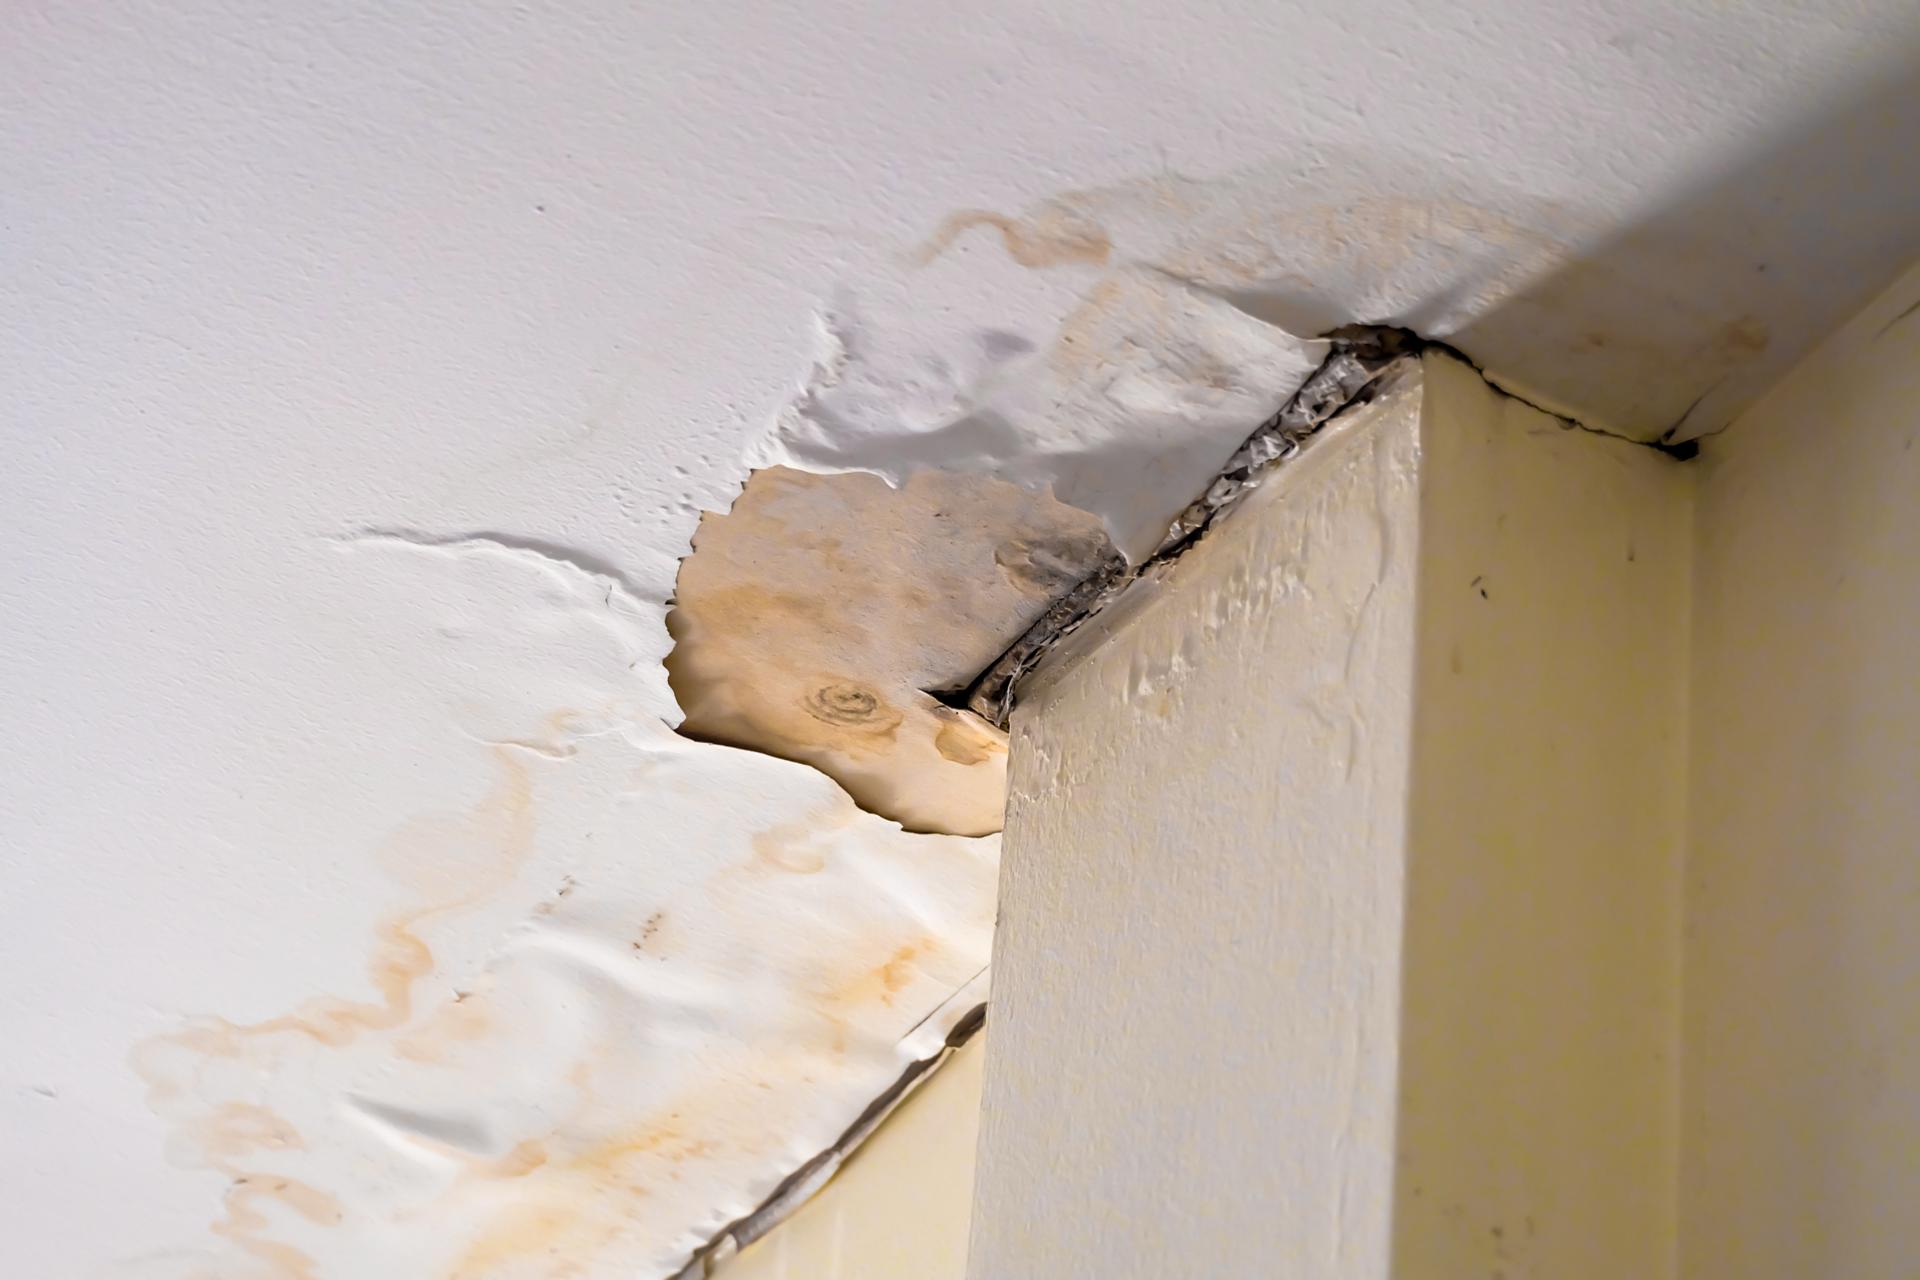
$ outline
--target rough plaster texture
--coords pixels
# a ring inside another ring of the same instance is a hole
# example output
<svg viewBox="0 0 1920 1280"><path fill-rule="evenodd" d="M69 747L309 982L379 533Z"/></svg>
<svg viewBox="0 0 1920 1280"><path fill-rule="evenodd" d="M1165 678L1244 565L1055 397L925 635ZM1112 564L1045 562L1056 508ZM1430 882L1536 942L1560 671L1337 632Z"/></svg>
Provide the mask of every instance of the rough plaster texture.
<svg viewBox="0 0 1920 1280"><path fill-rule="evenodd" d="M1686 887L1683 1274L1689 1280L1818 1276L1849 1280L1910 1274L1920 1253L1920 943L1920 525L1920 271L1911 271L1704 450L1700 464L1695 614L1692 846Z"/></svg>
<svg viewBox="0 0 1920 1280"><path fill-rule="evenodd" d="M1384 1275L1389 1255L1393 1128L1407 753L1411 741L1419 395L1413 393L1328 430L1157 582L1138 583L1106 645L1061 659L1057 678L1016 711L993 1018L969 1277L1247 1275L1282 1257L1302 1275Z"/></svg>
<svg viewBox="0 0 1920 1280"><path fill-rule="evenodd" d="M1692 484L1685 468L1655 451L1581 431L1500 393L1450 356L1428 355L1421 379L1316 441L1158 580L1123 597L1105 635L1072 642L1016 716L971 1276L1265 1274L1277 1257L1301 1274L1419 1278L1672 1276L1675 1252L1679 869L1684 827L1685 669Z"/></svg>
<svg viewBox="0 0 1920 1280"><path fill-rule="evenodd" d="M724 509L753 461L899 473L932 463L1070 486L1122 533L1144 530L1285 394L1303 349L1270 326L1402 319L1641 430L1705 422L1912 247L1915 13L1910 4L1336 6L1240 3L1208 10L980 4L915 15L862 5L419 7L121 1L11 7L0 43L0 367L7 369L0 496L7 696L1 1093L0 1272L174 1276L208 1265L338 1275L516 1273L554 1255L586 1276L662 1273L825 1142L917 1049L903 1036L985 961L994 849L896 833L805 768L669 737L663 607L700 509Z"/></svg>

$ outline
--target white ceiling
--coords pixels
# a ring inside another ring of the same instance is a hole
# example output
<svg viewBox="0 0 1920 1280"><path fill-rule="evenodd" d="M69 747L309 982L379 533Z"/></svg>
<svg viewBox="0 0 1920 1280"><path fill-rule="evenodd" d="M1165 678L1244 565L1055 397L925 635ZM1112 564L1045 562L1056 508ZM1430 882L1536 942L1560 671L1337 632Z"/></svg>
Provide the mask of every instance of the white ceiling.
<svg viewBox="0 0 1920 1280"><path fill-rule="evenodd" d="M539 1276L659 1275L829 1139L965 1001L991 922L994 841L908 835L854 811L811 769L671 736L661 614L699 509L725 508L751 460L898 473L927 462L1086 482L1082 455L1148 489L1208 471L1175 427L1216 448L1260 370L1201 368L1210 352L1265 350L1241 329L1394 320L1454 341L1538 392L1636 435L1707 430L1920 249L1920 11L1907 0L1793 3L1057 4L384 5L120 2L12 5L0 41L0 366L4 370L6 734L0 1012L0 1272L10 1275ZM755 866L768 846L825 870L783 879Z"/></svg>

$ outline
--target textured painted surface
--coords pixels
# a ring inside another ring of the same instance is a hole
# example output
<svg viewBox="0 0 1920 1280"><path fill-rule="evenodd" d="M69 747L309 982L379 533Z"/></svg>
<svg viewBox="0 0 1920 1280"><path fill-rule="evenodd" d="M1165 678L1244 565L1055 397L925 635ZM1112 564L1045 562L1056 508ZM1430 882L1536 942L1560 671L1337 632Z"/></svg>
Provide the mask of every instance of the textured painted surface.
<svg viewBox="0 0 1920 1280"><path fill-rule="evenodd" d="M1685 814L1686 651L1691 532L1692 470L1648 449L1578 431L1495 391L1458 361L1429 354L1425 366L1415 731L1409 814L1392 1275L1410 1280L1670 1278L1675 1240L1679 885Z"/></svg>
<svg viewBox="0 0 1920 1280"><path fill-rule="evenodd" d="M436 1273L513 1221L556 1268L643 1275L755 1201L913 1055L897 1039L984 959L993 849L903 836L859 816L809 770L667 737L661 612L699 511L725 508L753 461L897 474L928 463L1045 480L1139 537L1283 394L1303 353L1266 323L1403 318L1521 373L1573 365L1605 414L1658 428L1723 372L1722 399L1825 322L1914 230L1913 96L1896 94L1920 18L1900 0L1797 6L1337 7L1242 3L1202 13L987 4L899 16L864 5L415 7L120 2L11 7L0 43L0 363L8 372L0 511L9 556L0 626L12 727L4 761L3 1084L0 1271L25 1275L190 1272L203 1253L317 1276ZM627 1145L696 1082L706 1089L672 1170ZM723 892L773 832L826 870ZM612 962L670 939L685 928L657 980ZM576 1053L605 1042L618 1082L575 1082ZM858 997L845 1059L824 990ZM487 974L502 992L486 1020L468 1009ZM521 1142L558 1136L540 1172ZM1672 367L1647 338L1701 353Z"/></svg>
<svg viewBox="0 0 1920 1280"><path fill-rule="evenodd" d="M131 1068L136 1098L166 1127L154 1150L178 1170L183 1225L211 1224L149 1253L107 1241L119 1275L519 1277L667 1274L705 1234L753 1206L780 1175L823 1147L906 1062L935 1048L948 1015L928 1016L983 969L992 910L993 841L903 836L805 766L688 742L668 730L659 609L638 610L610 580L486 542L430 548L384 538L332 544L318 552L341 565L342 600L367 649L416 683L415 699L364 730L407 741L404 753L372 752L339 785L390 788L414 813L368 841L371 921L349 939L360 955L286 998L263 993L188 1020L148 1014L131 1056L43 1069L51 1091L10 1130L55 1194L59 1162L75 1158L72 1107L93 1111L88 1090L58 1083ZM246 920L286 897L324 904L328 880L249 888L242 869L213 884L183 878L177 893L210 896ZM246 972L290 972L319 958L304 932L219 959ZM278 861L306 849L315 869L345 878L354 864L326 857L326 821L267 850ZM73 920L9 921L16 944L74 928ZM168 929L192 922L191 899L150 906ZM22 905L44 896L50 869L22 886Z"/></svg>
<svg viewBox="0 0 1920 1280"><path fill-rule="evenodd" d="M1128 615L1102 647L1061 660L1055 679L1016 712L990 1051L969 1272L977 1280L1070 1276L1263 1275L1279 1257L1301 1275L1385 1275L1392 1153L1405 781L1412 703L1418 393L1407 392L1329 429L1155 583L1136 584L1119 605Z"/></svg>
<svg viewBox="0 0 1920 1280"><path fill-rule="evenodd" d="M1679 881L1684 830L1685 664L1691 532L1688 470L1653 450L1574 429L1495 390L1453 358L1431 354L1383 407L1337 423L1150 587L1123 597L1103 646L1075 637L1016 719L972 1276L1266 1274L1280 1257L1303 1274L1419 1278L1672 1276L1677 1159Z"/></svg>
<svg viewBox="0 0 1920 1280"><path fill-rule="evenodd" d="M718 1280L963 1280L980 1114L984 1038L976 1036L905 1101L834 1179L793 1217L715 1272Z"/></svg>
<svg viewBox="0 0 1920 1280"><path fill-rule="evenodd" d="M1920 501L1920 272L1910 272L1721 436L1706 443L1701 461L1695 627L1692 840L1686 904L1683 1274L1689 1280L1739 1275L1772 1280L1812 1275L1848 1280L1910 1275L1920 1254L1920 943Z"/></svg>

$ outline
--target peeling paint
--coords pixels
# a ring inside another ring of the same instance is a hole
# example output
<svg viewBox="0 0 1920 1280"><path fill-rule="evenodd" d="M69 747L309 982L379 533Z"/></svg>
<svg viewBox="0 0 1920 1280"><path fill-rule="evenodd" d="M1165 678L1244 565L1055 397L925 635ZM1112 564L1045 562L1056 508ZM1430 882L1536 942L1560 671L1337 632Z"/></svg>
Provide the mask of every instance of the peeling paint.
<svg viewBox="0 0 1920 1280"><path fill-rule="evenodd" d="M474 8L454 27L410 9L133 4L57 6L0 54L21 108L0 125L18 251L0 343L21 377L6 502L14 589L0 618L22 720L4 778L15 1089L0 1106L24 1153L5 1270L168 1279L311 1265L315 1278L446 1275L493 1232L563 1251L581 1277L666 1274L812 1159L960 1013L949 1004L987 961L997 843L902 832L809 766L678 736L663 616L700 510L725 506L754 467L874 475L899 488L917 471L987 477L1091 514L1132 564L1322 357L1294 338L1355 318L1415 325L1518 373L1563 368L1626 429L1702 431L1914 248L1910 165L1912 6L1877 0L1848 16L1675 14L1641 0L1545 19L1534 5L1408 17L1287 5L1230 23L1076 12L1050 30L1025 11L929 10L912 23L834 3L757 15L553 12ZM996 735L950 708L952 686L816 662L818 725L866 712L933 770L985 779L1004 768ZM1075 555L1021 534L985 549L984 579L1043 609ZM215 1055L162 1045L157 1115L122 1056L132 1042L306 1017L337 1044L283 1026ZM511 861L486 827L504 753L526 776L532 838ZM896 993L829 1018L821 1002L927 936ZM669 1121L690 1145L570 1163ZM258 1121L239 1156L208 1156L197 1137L242 1114ZM1570 49L1556 75L1513 77L1515 50ZM86 1196L45 1162L90 1155ZM234 1201L213 1157L260 1178Z"/></svg>
<svg viewBox="0 0 1920 1280"><path fill-rule="evenodd" d="M993 906L996 840L912 835L863 812L813 769L681 738L666 728L659 654L637 667L634 652L664 641L663 612L578 557L488 537L414 535L337 540L334 549L405 596L485 581L485 627L430 610L413 622L421 645L454 647L476 684L447 703L448 750L485 763L466 806L407 819L366 855L389 878L393 911L367 941L366 994L320 995L264 1018L203 1017L145 1039L131 1056L178 1165L222 1177L205 1245L177 1255L215 1275L251 1264L299 1280L393 1272L473 1280L547 1276L556 1252L580 1276L671 1273L719 1222L746 1214L939 1040L964 1012L944 1005L984 971ZM744 780L760 803L716 822L706 798ZM799 813L795 821L755 825L764 811Z"/></svg>
<svg viewBox="0 0 1920 1280"><path fill-rule="evenodd" d="M1004 806L1006 738L996 726L938 701L934 692L962 689L1062 593L1113 553L1096 517L1035 492L991 478L918 470L897 487L860 472L821 477L780 467L755 472L728 513L706 515L680 572L668 625L677 643L665 661L688 735L813 764L841 784L861 807L915 830L974 836L998 831Z"/></svg>
<svg viewBox="0 0 1920 1280"><path fill-rule="evenodd" d="M1091 289L1038 354L1009 365L989 364L970 375L956 368L932 386L918 367L894 370L851 314L820 316L822 349L812 379L748 454L754 464L820 472L870 472L898 485L923 470L982 475L1049 494L1056 501L1100 517L1112 542L1136 561L1153 551L1173 514L1208 483L1254 425L1269 416L1324 357L1325 344L1303 339L1158 270L1120 267Z"/></svg>

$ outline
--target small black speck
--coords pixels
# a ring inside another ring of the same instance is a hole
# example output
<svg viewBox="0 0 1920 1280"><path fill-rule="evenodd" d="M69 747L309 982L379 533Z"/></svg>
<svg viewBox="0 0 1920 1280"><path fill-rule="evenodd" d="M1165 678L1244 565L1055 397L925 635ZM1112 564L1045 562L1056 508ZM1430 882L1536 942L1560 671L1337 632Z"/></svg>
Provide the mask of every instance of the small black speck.
<svg viewBox="0 0 1920 1280"><path fill-rule="evenodd" d="M547 211L547 207L543 204L536 204L534 207L537 212L543 214Z"/></svg>

